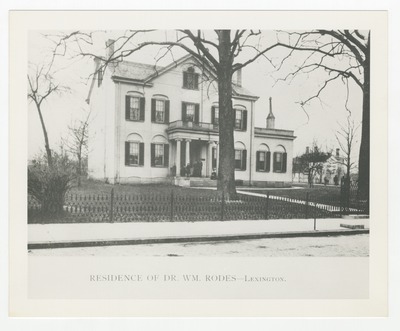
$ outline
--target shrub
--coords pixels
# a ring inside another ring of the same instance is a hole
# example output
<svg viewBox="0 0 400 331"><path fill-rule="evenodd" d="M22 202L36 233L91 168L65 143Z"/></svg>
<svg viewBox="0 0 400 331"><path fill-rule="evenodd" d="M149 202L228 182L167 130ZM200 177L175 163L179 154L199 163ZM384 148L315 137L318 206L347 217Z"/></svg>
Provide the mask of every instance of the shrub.
<svg viewBox="0 0 400 331"><path fill-rule="evenodd" d="M53 156L53 166L49 167L44 157L34 160L32 165L28 166L28 193L34 197L41 205L42 212L46 214L59 214L62 212L66 194L73 184L73 182L76 177L74 166L70 161L66 155L61 155L54 153Z"/></svg>

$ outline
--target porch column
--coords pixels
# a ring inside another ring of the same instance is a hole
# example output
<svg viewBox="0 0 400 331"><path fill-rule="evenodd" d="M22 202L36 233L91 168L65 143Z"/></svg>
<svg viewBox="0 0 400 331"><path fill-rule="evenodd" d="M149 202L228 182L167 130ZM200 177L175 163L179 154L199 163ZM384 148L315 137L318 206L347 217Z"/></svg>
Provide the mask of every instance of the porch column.
<svg viewBox="0 0 400 331"><path fill-rule="evenodd" d="M177 139L176 142L176 163L175 161L176 169L176 176L180 177L181 167L181 139Z"/></svg>
<svg viewBox="0 0 400 331"><path fill-rule="evenodd" d="M185 154L186 158L185 162L185 166L190 163L190 144L191 140L189 139L187 139L185 140L186 144L186 152Z"/></svg>
<svg viewBox="0 0 400 331"><path fill-rule="evenodd" d="M212 156L213 158L212 151L214 146L214 142L212 141L208 141L208 147L207 170L207 177L211 177L212 171Z"/></svg>

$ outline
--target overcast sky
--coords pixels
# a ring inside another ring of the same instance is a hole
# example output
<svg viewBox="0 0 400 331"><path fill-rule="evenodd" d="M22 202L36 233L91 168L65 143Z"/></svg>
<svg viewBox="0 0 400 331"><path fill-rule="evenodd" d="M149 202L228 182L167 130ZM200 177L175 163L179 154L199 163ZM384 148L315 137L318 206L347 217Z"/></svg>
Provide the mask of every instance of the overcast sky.
<svg viewBox="0 0 400 331"><path fill-rule="evenodd" d="M269 110L268 98L272 96L273 110L276 120L276 128L294 130L296 138L294 142L294 152L295 156L303 153L306 148L315 138L323 148L332 149L339 147L334 136L339 127L338 123L345 124L349 112L345 109L346 91L346 86L342 81L338 80L321 93L320 100L316 99L302 108L298 102L306 99L315 93L324 82L324 76L315 72L298 76L290 82L286 81L277 81L278 77L283 77L304 59L304 53L292 56L281 70L277 71L266 58L261 58L243 69L242 80L242 85L260 98L256 103L256 126L265 128L265 120ZM93 63L90 59L70 58L75 53L70 50L65 57L57 57L53 68L58 70L53 76L59 83L71 88L71 92L52 96L43 106L43 116L47 125L51 149L58 149L60 145L60 138L67 135L67 126L77 119L84 117L88 107L85 101L89 88L89 76L93 71ZM57 31L35 32L29 33L29 62L34 65L49 61L53 44L43 37L43 33L56 35ZM29 159L44 149L44 140L37 112L32 103L29 107ZM362 108L362 95L360 89L351 82L349 86L350 97L347 105L356 124L360 123ZM126 59L132 61L153 64L159 50L153 46L134 54ZM116 31L95 33L94 45L90 46L92 51L102 55L105 51L103 47L105 39L117 37L122 32ZM253 40L263 46L276 41L276 33L272 31L264 31L262 39ZM276 64L288 52L282 49L269 53L269 59ZM154 33L151 38L164 39L174 37L174 32L159 31ZM158 64L165 65L171 62L172 58L168 55ZM187 54L181 50L176 50L173 55L178 58ZM359 142L357 144L353 158L358 159ZM251 50L242 53L242 58L252 55ZM150 38L143 35L136 42Z"/></svg>

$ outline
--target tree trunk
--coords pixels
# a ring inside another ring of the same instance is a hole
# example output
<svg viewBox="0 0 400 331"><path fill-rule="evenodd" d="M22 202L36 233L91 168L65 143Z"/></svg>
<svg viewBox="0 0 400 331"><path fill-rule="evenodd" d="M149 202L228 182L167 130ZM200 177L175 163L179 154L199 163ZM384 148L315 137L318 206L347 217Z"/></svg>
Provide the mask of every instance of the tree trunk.
<svg viewBox="0 0 400 331"><path fill-rule="evenodd" d="M44 136L45 142L45 150L46 150L48 166L49 166L51 169L53 165L52 158L51 149L50 149L48 136L44 121L41 111L40 105L37 102L36 105L38 112Z"/></svg>
<svg viewBox="0 0 400 331"><path fill-rule="evenodd" d="M219 109L220 113L219 132L219 158L218 181L218 189L219 193L224 194L227 199L236 194L235 179L234 140L234 116L232 108L232 61L230 58L230 30L220 30L219 37L219 67L217 71L218 79Z"/></svg>
<svg viewBox="0 0 400 331"><path fill-rule="evenodd" d="M81 167L82 160L81 162L81 157L82 156L78 155L78 164L77 171L78 183L78 187L82 186L81 185L81 168L82 166Z"/></svg>
<svg viewBox="0 0 400 331"><path fill-rule="evenodd" d="M368 38L367 50L365 51L366 57L363 67L364 71L363 98L362 126L359 160L359 172L358 187L360 195L363 199L367 199L369 202L369 192L370 170L370 35Z"/></svg>

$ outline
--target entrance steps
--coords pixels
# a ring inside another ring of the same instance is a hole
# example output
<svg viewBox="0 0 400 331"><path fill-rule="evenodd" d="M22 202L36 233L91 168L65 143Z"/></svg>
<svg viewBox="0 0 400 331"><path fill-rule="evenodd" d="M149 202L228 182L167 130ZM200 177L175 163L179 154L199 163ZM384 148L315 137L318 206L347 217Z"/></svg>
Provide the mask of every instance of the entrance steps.
<svg viewBox="0 0 400 331"><path fill-rule="evenodd" d="M209 178L199 178L194 177L190 178L190 187L217 187L217 180L212 180Z"/></svg>

